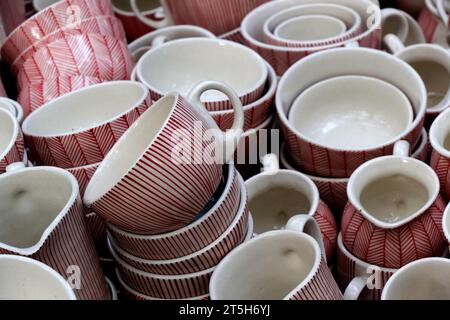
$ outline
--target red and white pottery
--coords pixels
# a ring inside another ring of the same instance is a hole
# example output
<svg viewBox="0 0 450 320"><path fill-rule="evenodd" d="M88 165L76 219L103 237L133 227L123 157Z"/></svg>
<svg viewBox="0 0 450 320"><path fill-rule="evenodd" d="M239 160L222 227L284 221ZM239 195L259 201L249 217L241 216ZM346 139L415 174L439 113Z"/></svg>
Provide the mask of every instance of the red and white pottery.
<svg viewBox="0 0 450 320"><path fill-rule="evenodd" d="M1 139L0 148L0 174L6 172L6 167L11 164L22 161L24 156L25 149L23 135L19 124L16 119L9 111L0 108L0 135Z"/></svg>

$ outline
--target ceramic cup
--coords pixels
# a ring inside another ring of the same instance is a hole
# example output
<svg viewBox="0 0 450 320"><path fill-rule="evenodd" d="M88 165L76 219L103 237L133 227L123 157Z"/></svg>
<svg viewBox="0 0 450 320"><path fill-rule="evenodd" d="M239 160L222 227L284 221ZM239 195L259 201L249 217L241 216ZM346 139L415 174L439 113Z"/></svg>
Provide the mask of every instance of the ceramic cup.
<svg viewBox="0 0 450 320"><path fill-rule="evenodd" d="M362 31L362 25L361 16L353 9L340 5L320 3L296 6L283 10L269 18L263 26L265 42L276 46L291 47L314 47L323 46L329 44L338 43L356 36ZM314 27L314 32L310 32L314 22L308 18L318 15L326 16L328 19L328 25L331 23L332 28L324 28L327 24L323 25L318 25ZM309 31L302 38L298 38L304 33L294 31L298 28ZM284 36L278 33L287 28L291 28L286 30ZM301 25L302 21L304 25Z"/></svg>
<svg viewBox="0 0 450 320"><path fill-rule="evenodd" d="M414 147L420 138L425 119L427 96L425 86L421 78L413 68L403 61L386 53L380 51L362 48L344 48L339 50L332 50L321 52L300 61L290 68L280 80L277 92L276 101L277 113L281 129L285 137L286 147L295 164L301 171L314 176L333 178L348 178L354 170L367 161L377 157L392 154L395 140L362 150L353 150L342 148L332 148L317 144L312 141L294 127L288 117L292 105L299 95L313 85L338 76L358 76L376 78L397 87L410 101L415 116L413 122L402 135L402 139L408 140ZM349 141L342 141L343 146ZM378 69L377 65L384 65Z"/></svg>
<svg viewBox="0 0 450 320"><path fill-rule="evenodd" d="M238 0L227 1L226 3L220 0L212 0L207 2L200 0L187 0L183 1L175 0L159 0L164 8L165 20L155 22L155 21L147 18L141 12L142 8L139 4L137 0L130 0L131 7L142 22L154 28L158 28L165 27L172 24L181 24L196 25L211 31L216 35L220 35L230 31L240 26L242 20L250 11L269 0L248 0L244 1Z"/></svg>
<svg viewBox="0 0 450 320"><path fill-rule="evenodd" d="M76 300L75 294L67 281L58 273L46 265L35 260L23 257L10 255L2 255L0 258L0 280L2 284L0 291L0 300Z"/></svg>
<svg viewBox="0 0 450 320"><path fill-rule="evenodd" d="M226 33L219 36L219 38L223 40L227 40L231 41L245 45L245 40L242 35L240 29L241 28L238 28Z"/></svg>
<svg viewBox="0 0 450 320"><path fill-rule="evenodd" d="M5 172L8 165L13 163L22 161L24 154L25 150L23 136L21 129L19 124L12 114L10 110L0 109L0 174Z"/></svg>
<svg viewBox="0 0 450 320"><path fill-rule="evenodd" d="M288 48L271 45L264 42L264 35L263 28L264 24L269 18L285 9L300 5L315 4L315 0L284 0L280 1L271 1L258 7L246 16L242 22L241 28L241 32L248 46L257 52L272 65L279 76L283 75L292 65L303 58L319 51L344 46L350 43L358 43L361 47L380 48L381 40L380 23L374 23L367 27L358 35L341 43L311 48ZM326 3L345 6L352 9L358 13L363 21L368 21L380 8L370 0L362 0L358 1L348 0L331 0Z"/></svg>
<svg viewBox="0 0 450 320"><path fill-rule="evenodd" d="M55 41L40 49L24 62L23 66L16 79L20 90L31 83L62 75L67 76L87 76L99 78L105 81L118 80L125 80L129 79L133 68L133 64L127 46L124 42L107 35L91 34L84 34L80 35L76 35Z"/></svg>
<svg viewBox="0 0 450 320"><path fill-rule="evenodd" d="M260 235L237 248L226 257L216 268L210 282L210 294L212 300L328 300L342 300L342 295L328 268L319 244L315 239L321 242L319 228L313 218L305 215L295 217L287 224L287 230L268 232ZM314 238L306 233L316 234Z"/></svg>
<svg viewBox="0 0 450 320"><path fill-rule="evenodd" d="M169 94L152 105L121 138L110 151L90 182L85 193L84 202L106 220L125 231L144 235L165 233L182 228L191 223L216 192L223 176L222 165L233 157L237 143L242 135L243 117L242 104L233 90L224 84L213 82L203 82L192 90L187 100L178 94ZM233 104L236 117L232 129L226 132L221 131L201 104L201 95L208 90L218 90L226 94ZM132 194L132 200L121 201L118 199L129 199Z"/></svg>
<svg viewBox="0 0 450 320"><path fill-rule="evenodd" d="M142 271L160 275L178 275L195 273L215 267L225 256L244 241L249 231L253 235L253 221L249 222L251 219L247 203L247 198L245 197L240 201L239 208L235 211L235 215L234 219L223 233L208 245L198 251L186 256L179 256L174 259L166 260L148 260L133 256L118 246L110 237L108 243L109 248L113 255L119 257L128 264ZM245 195L245 191L240 194Z"/></svg>
<svg viewBox="0 0 450 320"><path fill-rule="evenodd" d="M330 149L354 152L380 148L385 145L390 145L406 135L413 121L413 110L408 99L401 91L391 84L371 77L355 76L343 76L325 80L310 87L301 93L293 103L288 115L289 122L296 132L310 143Z"/></svg>
<svg viewBox="0 0 450 320"><path fill-rule="evenodd" d="M120 248L137 257L148 260L170 260L190 255L201 250L209 245L217 239L225 232L232 222L237 214L240 202L247 199L247 195L244 184L234 166L229 164L226 170L226 183L222 193L212 208L204 214L201 218L181 229L171 232L163 234L151 236L138 235L123 231L113 225L109 224L108 228L112 239ZM189 246L184 245L188 242Z"/></svg>
<svg viewBox="0 0 450 320"><path fill-rule="evenodd" d="M342 221L342 231L343 241L347 249L357 257L364 261L378 266L390 268L399 268L415 260L427 257L438 256L445 250L446 244L442 230L442 217L446 204L439 194L439 180L435 172L428 165L415 159L408 157L408 145L404 140L396 144L394 155L371 160L357 169L350 178L347 189L349 202L344 211Z"/></svg>
<svg viewBox="0 0 450 320"><path fill-rule="evenodd" d="M25 168L23 162L9 165L6 173L0 176L0 195L1 199L0 214L1 225L0 254L12 254L30 257L46 264L57 271L72 284L78 299L87 300L101 300L110 298L110 293L99 262L92 238L86 226L83 208L76 179L65 170L53 167L45 167Z"/></svg>
<svg viewBox="0 0 450 320"><path fill-rule="evenodd" d="M253 51L241 45L229 41L216 39L192 38L173 41L152 50L143 56L136 67L137 71L137 78L149 88L152 99L155 101L174 89L184 95L196 84L206 80L221 81L232 87L238 95L243 105L249 104L259 99L263 92L268 76L268 70L263 59ZM232 105L223 93L215 91L205 92L202 97L202 101L208 111L216 111L232 109ZM180 52L183 52L183 59L179 59ZM235 72L238 70L245 70L245 72Z"/></svg>
<svg viewBox="0 0 450 320"><path fill-rule="evenodd" d="M151 104L148 92L142 84L129 81L117 81L95 85L73 92L51 101L31 114L24 122L22 127L26 140L34 159L40 163L46 165L57 166L63 168L73 168L95 164L101 162L117 141L148 108Z"/></svg>
<svg viewBox="0 0 450 320"><path fill-rule="evenodd" d="M417 21L412 17L408 14L400 10L392 8L386 8L381 11L383 38L389 34L393 34L397 36L405 46L417 44L424 43L426 42L425 37L421 28Z"/></svg>
<svg viewBox="0 0 450 320"><path fill-rule="evenodd" d="M188 25L177 25L175 26L170 26L165 28L159 29L144 35L130 43L128 47L132 54L134 61L137 63L142 56L150 49L156 44L160 44L166 42L186 38L215 38L214 34L207 30L196 26Z"/></svg>
<svg viewBox="0 0 450 320"><path fill-rule="evenodd" d="M428 99L427 110L427 117L433 119L440 113L450 106L450 53L446 50L434 45L423 44L410 46L405 48L401 41L394 35L388 35L383 39L389 50L395 54L399 58L411 65L418 73L424 82L427 90Z"/></svg>
<svg viewBox="0 0 450 320"><path fill-rule="evenodd" d="M23 108L21 104L13 100L6 97L0 97L0 109L6 110L10 112L16 119L19 124L22 124L24 117L24 112Z"/></svg>
<svg viewBox="0 0 450 320"><path fill-rule="evenodd" d="M40 49L47 46L53 42L62 39L72 36L93 33L101 35L107 35L121 41L125 41L125 33L122 26L117 18L109 16L102 16L98 17L94 17L90 19L84 20L75 26L71 25L63 29L57 29L55 32L48 35L38 41L35 41L33 45L22 51L22 52L14 61L11 66L12 72L16 75L20 72L25 62L30 57Z"/></svg>
<svg viewBox="0 0 450 320"><path fill-rule="evenodd" d="M249 207L254 219L255 228L254 233L261 234L270 231L284 229L288 221L294 216L300 214L306 214L314 218L317 222L320 228L323 238L327 260L331 261L335 251L337 232L336 222L333 215L326 204L320 199L319 192L317 188L309 178L299 172L287 170L280 170L276 155L272 154L264 157L263 162L264 168L262 173L246 181L246 188L248 192L249 202Z"/></svg>
<svg viewBox="0 0 450 320"><path fill-rule="evenodd" d="M384 300L450 300L450 286L446 280L450 275L450 260L443 258L426 258L409 264L399 270L389 279L384 288L381 299Z"/></svg>
<svg viewBox="0 0 450 320"><path fill-rule="evenodd" d="M46 36L55 32L56 25L60 30L77 24L84 20L99 16L113 16L110 0L63 0L53 4L30 18L13 30L5 40L1 49L1 53L2 57L6 62L11 63L26 49L42 39Z"/></svg>
<svg viewBox="0 0 450 320"><path fill-rule="evenodd" d="M443 226L444 233L447 240L449 244L449 249L450 247L450 206L447 206L447 207L444 213L442 226Z"/></svg>
<svg viewBox="0 0 450 320"><path fill-rule="evenodd" d="M87 165L79 167L71 168L67 169L67 171L71 173L77 179L80 189L80 195L83 197L88 184L96 171L100 165L100 162L91 165Z"/></svg>
<svg viewBox="0 0 450 320"><path fill-rule="evenodd" d="M342 240L342 235L339 233L337 244L336 279L344 295L344 300L380 300L381 298L382 291L387 281L398 269L394 269L381 267L367 263L356 257L347 250Z"/></svg>
<svg viewBox="0 0 450 320"><path fill-rule="evenodd" d="M449 138L450 130L450 110L446 110L439 116L436 119L433 123L430 130L430 141L432 148L431 163L430 161L431 166L438 175L440 183L441 192L445 197L446 199L450 199L450 185L449 180L450 154Z"/></svg>

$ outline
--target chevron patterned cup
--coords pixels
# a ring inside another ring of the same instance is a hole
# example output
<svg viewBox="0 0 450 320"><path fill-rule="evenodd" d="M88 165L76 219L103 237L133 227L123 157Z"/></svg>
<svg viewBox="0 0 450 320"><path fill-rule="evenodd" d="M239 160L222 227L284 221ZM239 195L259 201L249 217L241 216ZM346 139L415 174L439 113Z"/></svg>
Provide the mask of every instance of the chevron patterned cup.
<svg viewBox="0 0 450 320"><path fill-rule="evenodd" d="M450 198L450 148L449 142L450 132L450 109L441 113L431 126L429 135L432 148L431 165L434 170L437 174L440 182L441 192L448 201Z"/></svg>
<svg viewBox="0 0 450 320"><path fill-rule="evenodd" d="M7 166L13 163L22 161L24 157L25 151L24 141L22 132L20 128L20 125L11 113L11 112L0 108L0 136L2 137L2 141L0 144L0 174L6 172Z"/></svg>
<svg viewBox="0 0 450 320"><path fill-rule="evenodd" d="M55 166L63 168L73 168L95 164L101 162L112 147L128 129L150 106L150 98L146 89L143 85L129 81L117 81L104 83L81 89L63 96L50 102L30 115L24 122L22 127L25 133L26 140L34 159L41 164Z"/></svg>
<svg viewBox="0 0 450 320"><path fill-rule="evenodd" d="M445 208L445 203L439 192L439 180L435 172L425 163L407 156L408 152L405 144L401 142L396 145L395 155L371 160L356 170L349 181L347 190L349 201L344 211L342 221L342 235L345 246L355 256L368 263L383 267L396 269L421 258L440 256L447 246L442 226L443 213Z"/></svg>

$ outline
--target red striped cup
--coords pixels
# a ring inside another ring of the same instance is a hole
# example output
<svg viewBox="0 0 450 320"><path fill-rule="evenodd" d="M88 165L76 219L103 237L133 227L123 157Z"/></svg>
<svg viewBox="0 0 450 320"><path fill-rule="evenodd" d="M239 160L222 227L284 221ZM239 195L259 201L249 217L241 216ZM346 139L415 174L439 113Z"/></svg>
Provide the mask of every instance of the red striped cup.
<svg viewBox="0 0 450 320"><path fill-rule="evenodd" d="M106 157L95 174L87 188L84 199L85 204L109 222L125 231L140 234L161 234L182 228L191 223L212 197L219 185L223 176L222 165L234 155L236 144L242 134L243 122L242 106L234 91L224 84L213 82L204 82L192 90L190 100L194 106L178 94L170 94L159 100L136 121L135 125L126 132ZM220 131L213 120L201 105L200 96L207 90L218 90L225 93L233 103L236 114L235 122L232 129L226 133ZM215 138L215 143L210 142L211 138Z"/></svg>
<svg viewBox="0 0 450 320"><path fill-rule="evenodd" d="M8 165L18 162L22 161L24 156L24 144L23 135L19 124L15 118L9 110L0 109L0 174L5 172Z"/></svg>
<svg viewBox="0 0 450 320"><path fill-rule="evenodd" d="M150 100L146 88L138 83L127 81L115 81L91 86L65 95L48 103L31 114L24 122L22 127L31 153L36 161L45 165L57 166L63 168L73 168L95 164L102 161L106 155L118 140L147 109L150 105Z"/></svg>
<svg viewBox="0 0 450 320"><path fill-rule="evenodd" d="M234 166L230 164L227 168L225 188L213 207L199 219L183 228L169 233L151 236L139 235L126 232L110 224L108 227L111 237L117 246L134 256L144 259L153 260L169 260L190 255L207 247L224 233L233 221L238 211L241 198L247 198L244 184Z"/></svg>
<svg viewBox="0 0 450 320"><path fill-rule="evenodd" d="M253 223L249 221L249 211L247 205L247 199L245 192L241 192L241 200L239 208L234 219L224 233L207 246L192 254L184 256L179 256L174 259L168 260L148 260L133 256L122 249L110 238L108 243L110 250L128 264L140 270L154 274L165 275L178 275L194 273L209 269L214 267L231 251L243 242L248 232L253 233Z"/></svg>
<svg viewBox="0 0 450 320"><path fill-rule="evenodd" d="M107 230L106 225L103 219L95 213L90 213L85 216L86 223L91 234L94 240L95 245L99 254L99 256L103 257L105 256L109 256L109 252L107 244Z"/></svg>
<svg viewBox="0 0 450 320"><path fill-rule="evenodd" d="M25 114L27 115L38 109L47 103L59 97L82 88L97 84L104 82L104 79L82 76L64 76L60 77L50 78L31 83L24 87L19 93L18 102L23 106Z"/></svg>
<svg viewBox="0 0 450 320"><path fill-rule="evenodd" d="M19 73L17 78L19 89L22 89L31 83L44 80L50 78L62 76L88 76L102 79L106 81L111 80L125 80L129 79L133 68L133 64L131 59L131 55L125 43L108 35L94 34L77 35L67 36L66 38L57 40L43 47L36 52L25 61Z"/></svg>
<svg viewBox="0 0 450 320"><path fill-rule="evenodd" d="M136 67L137 79L143 83L149 88L152 100L156 101L166 94L173 90L186 94L191 87L205 79L223 82L232 87L236 92L243 105L251 104L260 98L263 93L267 80L269 72L263 59L255 52L242 45L225 40L204 38L188 38L170 42L149 51L140 59ZM202 94L202 101L208 111L232 110L232 105L229 99L218 91L211 91ZM245 70L246 77L236 70ZM183 52L183 59L176 58ZM236 71L230 73L230 68ZM191 75L186 78L186 74ZM162 74L166 76L157 76Z"/></svg>
<svg viewBox="0 0 450 320"><path fill-rule="evenodd" d="M341 300L343 297L328 267L320 246L314 238L300 231L307 230L320 237L320 230L312 218L304 215L307 219L294 219L288 225L288 230L267 232L240 246L225 257L215 270L210 283L210 294L212 300L325 300Z"/></svg>
<svg viewBox="0 0 450 320"><path fill-rule="evenodd" d="M5 206L16 209L12 210L1 210L2 220L10 222L0 225L2 237L0 245L0 254L12 254L30 257L46 264L57 271L72 284L77 298L84 300L110 299L110 293L100 266L92 238L89 233L84 218L84 211L80 197L76 180L72 175L62 169L51 167L24 168L22 162L10 166L7 173L0 176L0 185L5 185L1 189L7 191L1 196Z"/></svg>
<svg viewBox="0 0 450 320"><path fill-rule="evenodd" d="M46 36L54 32L58 29L63 29L85 20L98 16L113 16L110 0L62 0L41 11L29 19L12 31L5 41L1 49L1 53L2 57L6 62L11 63L25 50Z"/></svg>
<svg viewBox="0 0 450 320"><path fill-rule="evenodd" d="M226 40L246 45L245 39L243 37L241 33L240 28L238 28L231 31L221 35L221 36L218 37L223 40Z"/></svg>
<svg viewBox="0 0 450 320"><path fill-rule="evenodd" d="M450 162L450 151L446 145L450 130L450 111L446 109L433 123L430 130L430 142L433 149L430 164L439 177L441 194L442 193L448 201L450 198L450 180L449 176Z"/></svg>
<svg viewBox="0 0 450 320"><path fill-rule="evenodd" d="M449 245L449 250L450 248L450 204L446 209L444 213L443 219L443 223L442 223L444 234Z"/></svg>
<svg viewBox="0 0 450 320"><path fill-rule="evenodd" d="M88 165L80 167L67 169L67 171L71 173L77 179L80 189L80 195L83 197L86 189L91 179L96 171L100 165L100 163L95 163L97 164Z"/></svg>
<svg viewBox="0 0 450 320"><path fill-rule="evenodd" d="M115 17L107 16L100 16L79 22L76 26L71 26L65 29L59 29L53 33L46 36L39 41L37 41L31 46L26 49L16 58L12 64L12 70L14 74L18 74L26 60L42 48L47 46L52 43L61 39L66 39L71 36L87 34L91 33L101 35L107 35L125 42L125 33L121 24Z"/></svg>

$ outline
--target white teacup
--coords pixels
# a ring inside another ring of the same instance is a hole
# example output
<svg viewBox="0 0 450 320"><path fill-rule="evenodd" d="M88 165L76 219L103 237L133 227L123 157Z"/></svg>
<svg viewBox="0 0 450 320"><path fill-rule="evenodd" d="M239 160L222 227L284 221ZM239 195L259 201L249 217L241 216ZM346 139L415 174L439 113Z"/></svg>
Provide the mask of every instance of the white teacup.
<svg viewBox="0 0 450 320"><path fill-rule="evenodd" d="M24 257L11 255L0 255L0 300L76 300L75 294L67 281L57 272L48 266L36 260Z"/></svg>
<svg viewBox="0 0 450 320"><path fill-rule="evenodd" d="M446 50L435 45L426 44L409 46L405 48L402 42L394 35L390 34L384 38L384 42L388 49L397 57L403 60L409 64L418 72L425 84L428 96L427 114L437 114L448 108L450 104L450 53Z"/></svg>
<svg viewBox="0 0 450 320"><path fill-rule="evenodd" d="M384 300L450 300L450 283L448 280L450 277L450 260L445 258L428 258L419 260L407 265L399 270L389 279L384 288L381 299Z"/></svg>
<svg viewBox="0 0 450 320"><path fill-rule="evenodd" d="M347 29L346 24L337 18L331 16L321 15L307 15L289 19L277 26L274 31L274 35L279 38L292 41L311 41L324 40L336 37L344 33Z"/></svg>
<svg viewBox="0 0 450 320"><path fill-rule="evenodd" d="M288 118L294 128L312 142L332 149L351 150L364 150L395 142L405 135L413 120L413 112L410 102L402 92L394 86L384 81L373 78L361 76L343 76L330 79L317 83L300 94L291 107Z"/></svg>

